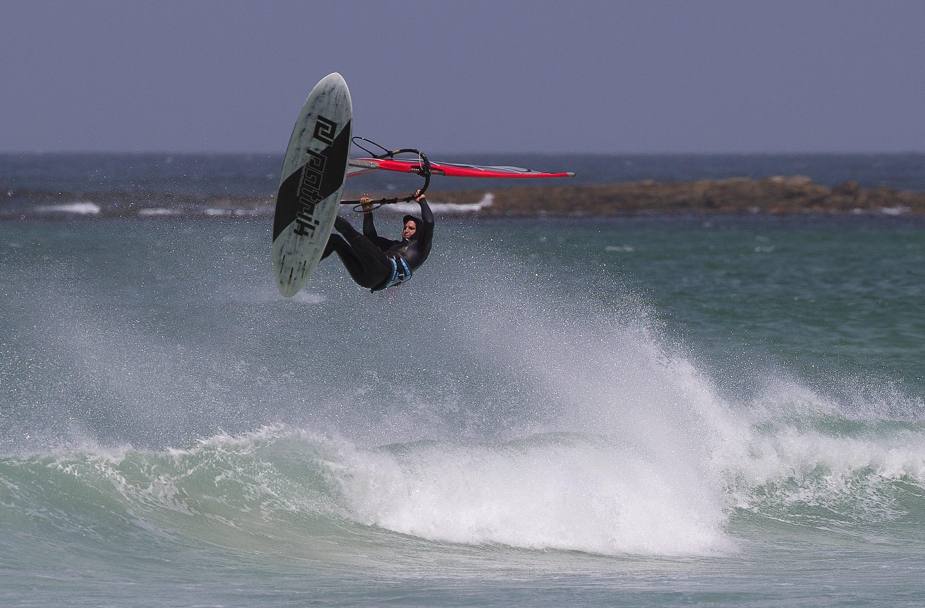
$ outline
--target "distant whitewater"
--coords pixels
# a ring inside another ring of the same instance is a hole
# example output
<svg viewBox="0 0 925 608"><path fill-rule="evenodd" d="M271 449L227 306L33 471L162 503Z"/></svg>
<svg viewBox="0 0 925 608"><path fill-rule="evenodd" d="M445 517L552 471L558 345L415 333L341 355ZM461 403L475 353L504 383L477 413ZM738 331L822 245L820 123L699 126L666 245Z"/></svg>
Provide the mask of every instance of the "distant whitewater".
<svg viewBox="0 0 925 608"><path fill-rule="evenodd" d="M0 218L82 218L95 217L150 218L180 217L193 218L239 218L250 217L273 218L273 206L267 202L246 200L235 201L219 200L224 206L212 206L208 203L176 201L170 207L146 206L117 200L96 202L78 201L55 204L30 205L28 201L22 201L5 209L0 208ZM486 192L476 203L441 203L439 197L429 202L434 214L449 216L473 214L492 206L494 195ZM384 213L409 213L420 211L416 204L400 203L381 208Z"/></svg>
<svg viewBox="0 0 925 608"><path fill-rule="evenodd" d="M0 154L0 220L176 217L213 218L271 217L281 159L272 155L50 154ZM845 213L872 213L899 217L920 212L920 196L905 203L903 196L880 195L882 188L925 193L922 154L848 155L618 155L614 156L521 154L452 155L454 161L527 166L541 171L567 167L578 173L574 178L546 186L595 186L637 182L643 186L728 179L757 180L774 176L800 176L822 186L847 188ZM435 213L447 215L502 213L496 196L520 184L517 180L473 180L436 177L431 187ZM353 197L362 192L409 193L420 185L417 177L374 172L349 180L348 193ZM687 188L688 206L703 210L719 204L692 184ZM571 198L588 199L588 194L560 194L543 202L567 216ZM860 195L860 188L869 189L864 206L847 200ZM518 207L517 214L529 213L530 205L525 209ZM485 194L459 194L473 189ZM747 214L748 205L736 209ZM619 195L637 197L633 193Z"/></svg>

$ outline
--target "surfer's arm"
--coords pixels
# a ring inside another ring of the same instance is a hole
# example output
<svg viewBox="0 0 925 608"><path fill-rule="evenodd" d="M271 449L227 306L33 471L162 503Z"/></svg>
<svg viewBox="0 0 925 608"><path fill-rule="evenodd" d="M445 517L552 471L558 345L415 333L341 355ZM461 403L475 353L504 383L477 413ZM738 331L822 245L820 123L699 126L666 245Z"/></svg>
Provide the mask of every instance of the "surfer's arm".
<svg viewBox="0 0 925 608"><path fill-rule="evenodd" d="M359 199L363 207L364 216L363 221L363 234L373 240L375 240L378 236L374 223L372 206L371 206L369 197L365 195Z"/></svg>
<svg viewBox="0 0 925 608"><path fill-rule="evenodd" d="M373 216L371 212L364 215L363 226L363 234L369 238L374 241L378 238L378 234L374 225Z"/></svg>
<svg viewBox="0 0 925 608"><path fill-rule="evenodd" d="M429 254L432 238L434 226L434 216L426 200L425 196L422 194L414 199L419 203L421 215L422 225L418 230L418 238L419 246L425 258Z"/></svg>
<svg viewBox="0 0 925 608"><path fill-rule="evenodd" d="M432 228L434 224L434 217L432 211L426 201L426 198L423 194L418 197L415 200L419 203L421 211L421 218L424 224Z"/></svg>

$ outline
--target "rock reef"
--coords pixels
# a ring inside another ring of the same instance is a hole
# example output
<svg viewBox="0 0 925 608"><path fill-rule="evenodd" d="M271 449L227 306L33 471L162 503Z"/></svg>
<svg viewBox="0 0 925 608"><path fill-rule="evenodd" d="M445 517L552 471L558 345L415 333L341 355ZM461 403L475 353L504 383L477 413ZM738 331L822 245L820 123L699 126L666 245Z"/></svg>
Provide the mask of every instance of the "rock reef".
<svg viewBox="0 0 925 608"><path fill-rule="evenodd" d="M605 216L655 214L768 214L772 215L877 213L898 214L925 214L925 192L899 191L888 187L864 188L854 181L847 181L832 187L818 184L803 175L759 179L741 178L687 182L662 182L646 181L599 185L569 186L544 184L540 186L516 187L493 190L493 204L478 210L479 216ZM449 203L472 204L484 197L485 191L442 192L434 191L429 198Z"/></svg>

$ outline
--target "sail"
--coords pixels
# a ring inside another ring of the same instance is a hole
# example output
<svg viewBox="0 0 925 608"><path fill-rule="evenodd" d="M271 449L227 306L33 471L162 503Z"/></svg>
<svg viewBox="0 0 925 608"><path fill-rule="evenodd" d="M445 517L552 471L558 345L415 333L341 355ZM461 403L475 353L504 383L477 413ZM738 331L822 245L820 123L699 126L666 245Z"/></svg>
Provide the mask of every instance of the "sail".
<svg viewBox="0 0 925 608"><path fill-rule="evenodd" d="M435 162L430 162L430 174L435 175L441 175L453 177L500 178L553 178L574 177L574 172L545 172L510 166L487 166L467 164ZM420 160L399 160L391 158L350 158L348 162L348 177L375 170L382 170L418 174L422 174L422 164Z"/></svg>

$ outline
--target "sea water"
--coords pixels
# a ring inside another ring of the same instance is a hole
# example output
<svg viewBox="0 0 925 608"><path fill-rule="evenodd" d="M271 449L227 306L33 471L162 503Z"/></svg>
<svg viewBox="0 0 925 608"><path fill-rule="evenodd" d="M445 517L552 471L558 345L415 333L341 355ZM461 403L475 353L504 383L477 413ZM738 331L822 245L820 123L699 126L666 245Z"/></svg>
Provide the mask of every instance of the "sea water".
<svg viewBox="0 0 925 608"><path fill-rule="evenodd" d="M323 263L304 291L290 300L279 297L270 272L270 225L264 218L196 219L174 218L7 221L0 223L0 600L3 606L610 605L646 606L923 605L925 599L925 225L914 217L780 218L717 217L486 221L438 218L432 257L407 285L374 295L355 286L335 258ZM400 221L383 213L380 234Z"/></svg>

